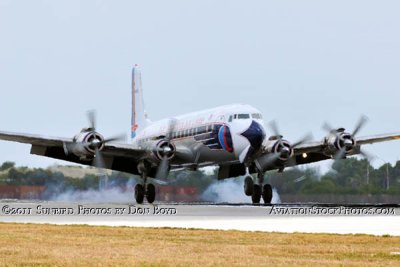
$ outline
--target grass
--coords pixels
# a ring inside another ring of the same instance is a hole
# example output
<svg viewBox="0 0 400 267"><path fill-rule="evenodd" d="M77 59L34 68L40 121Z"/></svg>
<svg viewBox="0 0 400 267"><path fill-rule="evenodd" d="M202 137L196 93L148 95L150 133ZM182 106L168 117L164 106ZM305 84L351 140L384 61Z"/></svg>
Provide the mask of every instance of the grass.
<svg viewBox="0 0 400 267"><path fill-rule="evenodd" d="M236 266L240 265L247 266L285 266L289 265L306 266L314 265L321 266L343 265L356 266L400 266L400 255L391 255L391 252L400 252L400 237L383 236L314 234L295 234L225 231L170 229L137 228L119 227L64 226L21 224L0 224L0 266L25 266L29 265L52 266Z"/></svg>

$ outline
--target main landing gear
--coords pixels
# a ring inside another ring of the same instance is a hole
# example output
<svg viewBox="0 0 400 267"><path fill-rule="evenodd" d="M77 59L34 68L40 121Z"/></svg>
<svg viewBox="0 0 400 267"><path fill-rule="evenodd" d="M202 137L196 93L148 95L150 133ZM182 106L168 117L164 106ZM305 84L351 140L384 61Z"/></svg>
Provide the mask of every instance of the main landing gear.
<svg viewBox="0 0 400 267"><path fill-rule="evenodd" d="M254 184L253 177L249 175L246 176L244 184L244 191L247 196L251 196L253 204L259 204L262 196L263 199L265 204L270 204L273 196L272 187L270 184L267 184L263 185L264 181L264 175L263 173L259 173L257 177L258 183Z"/></svg>
<svg viewBox="0 0 400 267"><path fill-rule="evenodd" d="M135 187L135 199L137 203L138 204L142 204L144 201L145 196L146 198L148 203L152 204L155 200L156 193L155 186L152 184L147 184L147 174L144 173L142 174L143 184L137 184Z"/></svg>

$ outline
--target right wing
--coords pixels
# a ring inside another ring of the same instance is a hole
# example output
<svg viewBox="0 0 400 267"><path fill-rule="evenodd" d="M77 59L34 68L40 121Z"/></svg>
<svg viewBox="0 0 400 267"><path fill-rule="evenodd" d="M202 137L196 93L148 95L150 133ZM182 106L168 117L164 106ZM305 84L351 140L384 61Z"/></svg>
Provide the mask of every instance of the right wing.
<svg viewBox="0 0 400 267"><path fill-rule="evenodd" d="M311 163L332 158L333 155L327 155L325 152L327 145L324 141L317 141L307 142L298 146L294 150L294 156L296 161L296 165ZM362 145L371 144L382 142L391 141L400 139L400 133L393 133L391 134L384 134L355 138L356 143L356 147L354 148L353 153L348 156L360 154L361 148ZM306 157L302 156L306 154Z"/></svg>

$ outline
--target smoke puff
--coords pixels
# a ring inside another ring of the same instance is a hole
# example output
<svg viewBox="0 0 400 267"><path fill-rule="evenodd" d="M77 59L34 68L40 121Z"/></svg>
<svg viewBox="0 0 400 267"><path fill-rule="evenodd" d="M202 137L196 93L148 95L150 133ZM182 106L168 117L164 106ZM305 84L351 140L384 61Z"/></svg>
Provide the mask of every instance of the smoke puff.
<svg viewBox="0 0 400 267"><path fill-rule="evenodd" d="M133 189L136 183L134 179L130 179L125 186L126 190L119 187L115 187L106 189L96 190L93 189L85 191L70 190L53 197L51 200L53 201L66 202L73 202L96 203L129 203L134 202L134 194Z"/></svg>
<svg viewBox="0 0 400 267"><path fill-rule="evenodd" d="M229 180L219 181L209 186L205 191L202 196L202 200L217 203L252 203L251 197L245 195L243 191L243 178L239 181L235 180ZM276 189L273 187L273 197L271 203L276 204L281 203L280 197Z"/></svg>

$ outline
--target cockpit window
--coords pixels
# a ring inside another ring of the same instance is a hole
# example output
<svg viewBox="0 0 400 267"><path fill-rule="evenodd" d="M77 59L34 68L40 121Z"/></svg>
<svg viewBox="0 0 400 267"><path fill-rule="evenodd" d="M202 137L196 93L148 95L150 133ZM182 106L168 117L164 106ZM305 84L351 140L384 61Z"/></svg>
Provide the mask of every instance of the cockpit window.
<svg viewBox="0 0 400 267"><path fill-rule="evenodd" d="M248 114L238 114L238 119L249 119L250 117L250 115Z"/></svg>
<svg viewBox="0 0 400 267"><path fill-rule="evenodd" d="M255 119L262 119L262 118L261 114L257 113L253 113L255 114L252 114L252 118Z"/></svg>
<svg viewBox="0 0 400 267"><path fill-rule="evenodd" d="M233 116L231 115L230 114L228 122L232 122Z"/></svg>

